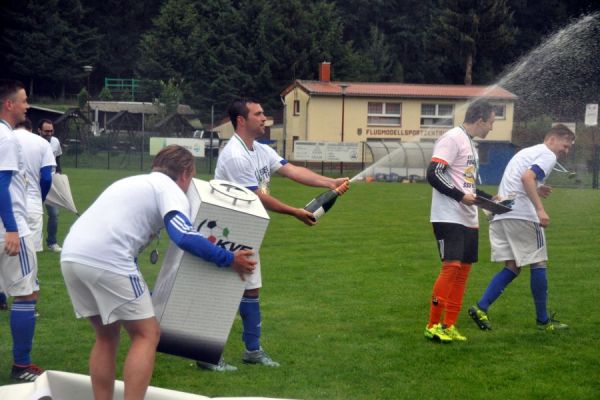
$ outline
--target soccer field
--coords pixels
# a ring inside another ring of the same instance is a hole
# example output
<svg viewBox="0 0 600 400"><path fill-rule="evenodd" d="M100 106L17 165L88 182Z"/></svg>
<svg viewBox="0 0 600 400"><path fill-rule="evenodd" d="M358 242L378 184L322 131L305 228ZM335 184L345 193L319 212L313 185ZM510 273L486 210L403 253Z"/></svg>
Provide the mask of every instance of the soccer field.
<svg viewBox="0 0 600 400"><path fill-rule="evenodd" d="M295 219L273 213L261 251L264 287L261 292L263 319L263 346L282 367L275 369L241 364L241 322L237 317L225 351L226 360L240 368L231 374L196 370L193 361L159 353L151 385L215 397L254 396L311 399L600 399L600 353L597 328L600 324L598 259L600 239L600 190L557 189L545 202L552 223L546 232L549 245L549 308L558 312L557 318L570 325L569 331L550 334L537 331L529 284L529 271L523 271L490 310L494 331L480 331L466 314L466 308L478 299L490 279L502 266L489 262L488 222L481 220L480 261L472 270L458 326L469 341L444 345L427 341L422 334L428 317L430 293L440 265L429 219L431 188L426 184L357 183L315 227L307 227ZM60 273L59 256L49 252L39 253L41 294L33 360L44 368L87 374L88 353L93 341L93 331L86 321L76 320ZM67 169L73 194L81 213L109 183L129 173L122 171ZM280 177L273 180L273 195L301 207L322 189L303 187ZM7 384L12 356L7 312L0 312L0 384ZM147 252L140 257L142 273L151 286L160 268L149 264ZM61 243L75 216L62 211L59 222L59 237ZM124 332L119 369L122 365L127 340Z"/></svg>

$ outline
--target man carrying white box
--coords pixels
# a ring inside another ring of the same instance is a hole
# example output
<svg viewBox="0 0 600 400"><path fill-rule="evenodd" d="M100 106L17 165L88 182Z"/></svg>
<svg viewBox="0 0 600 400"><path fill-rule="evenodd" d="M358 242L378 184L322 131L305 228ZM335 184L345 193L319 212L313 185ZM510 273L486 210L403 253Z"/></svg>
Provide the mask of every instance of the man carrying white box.
<svg viewBox="0 0 600 400"><path fill-rule="evenodd" d="M110 185L74 224L65 240L61 256L61 268L77 317L88 317L95 331L96 338L90 357L90 372L95 400L113 398L117 351L121 326L129 333L131 343L124 366L125 399L143 399L151 378L160 331L148 288L136 265L137 258L143 249L155 239L162 228L166 228L169 238L181 249L215 264L219 267L230 267L243 278L254 271L256 262L249 258L254 252L250 250L240 250L234 253L214 245L196 231L190 221L190 203L185 195L196 172L194 156L182 146L172 145L161 150L154 159L152 173L125 178Z"/></svg>

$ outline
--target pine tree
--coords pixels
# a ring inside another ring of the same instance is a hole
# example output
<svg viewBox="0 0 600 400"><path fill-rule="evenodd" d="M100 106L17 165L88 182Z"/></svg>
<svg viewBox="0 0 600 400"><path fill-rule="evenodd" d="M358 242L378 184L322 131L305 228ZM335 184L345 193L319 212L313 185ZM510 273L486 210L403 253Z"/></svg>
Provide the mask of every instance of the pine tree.
<svg viewBox="0 0 600 400"><path fill-rule="evenodd" d="M473 81L473 67L477 60L496 54L513 42L516 31L513 25L512 14L508 6L508 0L443 0L439 11L434 20L428 40L430 48L434 54L443 55L445 59L440 61L441 67L446 69L449 74L455 76L462 72L464 85L470 85Z"/></svg>

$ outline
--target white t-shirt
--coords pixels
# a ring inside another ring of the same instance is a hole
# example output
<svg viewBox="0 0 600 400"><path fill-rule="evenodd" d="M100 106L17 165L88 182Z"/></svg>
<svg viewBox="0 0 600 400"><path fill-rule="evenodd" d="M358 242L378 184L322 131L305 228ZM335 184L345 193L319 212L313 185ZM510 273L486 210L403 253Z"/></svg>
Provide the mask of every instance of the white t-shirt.
<svg viewBox="0 0 600 400"><path fill-rule="evenodd" d="M56 166L55 160L50 143L40 136L32 133L24 129L15 129L14 133L21 146L24 155L25 167L25 171L27 180L26 184L27 200L27 212L30 214L44 214L41 196L40 179L40 169L49 166Z"/></svg>
<svg viewBox="0 0 600 400"><path fill-rule="evenodd" d="M62 155L62 151L59 139L53 136L52 136L49 143L51 146L54 157L57 157Z"/></svg>
<svg viewBox="0 0 600 400"><path fill-rule="evenodd" d="M176 183L163 173L155 172L148 174L124 178L110 185L76 221L71 228L64 242L60 261L71 261L111 271L123 275L139 274L135 260L141 251L156 238L160 229L164 226L163 217L171 211L179 211L190 219L190 205L186 195Z"/></svg>
<svg viewBox="0 0 600 400"><path fill-rule="evenodd" d="M236 183L245 187L251 190L255 190L261 187L268 188L271 175L288 162L278 155L274 149L267 145L253 141L252 150L248 149L236 133L234 134L222 151L219 156L215 172L215 178Z"/></svg>
<svg viewBox="0 0 600 400"><path fill-rule="evenodd" d="M16 222L20 238L29 235L30 231L27 222L26 180L25 173L25 163L22 149L20 144L10 126L4 121L0 121L0 171L13 171L13 173L9 189L11 197L14 217ZM4 236L6 232L4 225L0 219L0 242L4 242Z"/></svg>
<svg viewBox="0 0 600 400"><path fill-rule="evenodd" d="M431 159L441 161L448 165L446 172L454 186L463 192L475 194L478 164L478 157L475 145L465 131L460 127L455 127L444 134L436 141ZM430 222L437 222L456 223L468 227L475 228L479 227L477 207L466 205L433 189Z"/></svg>
<svg viewBox="0 0 600 400"><path fill-rule="evenodd" d="M504 214L495 215L493 220L508 219L519 219L531 221L540 223L536 212L533 204L527 195L521 180L524 173L534 165L536 165L544 171L545 177L541 181L537 181L537 187L541 186L552 171L557 161L557 156L543 143L523 149L513 156L506 167L498 191L498 195L502 198L507 198L512 192L516 196L513 203L512 211Z"/></svg>

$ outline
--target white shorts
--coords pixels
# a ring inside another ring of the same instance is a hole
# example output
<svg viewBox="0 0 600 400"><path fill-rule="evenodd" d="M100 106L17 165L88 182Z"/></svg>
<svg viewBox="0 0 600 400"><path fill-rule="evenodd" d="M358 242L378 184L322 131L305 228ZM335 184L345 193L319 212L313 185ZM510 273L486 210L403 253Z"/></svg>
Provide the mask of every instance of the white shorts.
<svg viewBox="0 0 600 400"><path fill-rule="evenodd" d="M260 263L260 259L258 254L256 254L256 258L257 263L255 268L252 274L248 274L244 275L245 279L245 290L257 289L262 287L262 280Z"/></svg>
<svg viewBox="0 0 600 400"><path fill-rule="evenodd" d="M29 236L20 238L21 249L19 254L15 256L9 256L4 252L5 244L3 241L0 245L0 289L9 296L27 296L40 289L37 277L38 270L36 253L33 248L32 242Z"/></svg>
<svg viewBox="0 0 600 400"><path fill-rule="evenodd" d="M128 320L143 320L154 316L154 310L149 292L146 283L140 275L121 275L105 270L74 262L65 261L61 263L62 273L76 314L78 318L100 315L102 322L106 325L117 321Z"/></svg>
<svg viewBox="0 0 600 400"><path fill-rule="evenodd" d="M32 240L33 247L36 252L40 252L43 251L43 214L27 214L27 222L31 232L30 236Z"/></svg>
<svg viewBox="0 0 600 400"><path fill-rule="evenodd" d="M503 219L490 222L489 234L491 245L491 260L497 262L514 260L519 267L545 261L548 259L546 242L544 230L538 223L530 221L515 219Z"/></svg>

